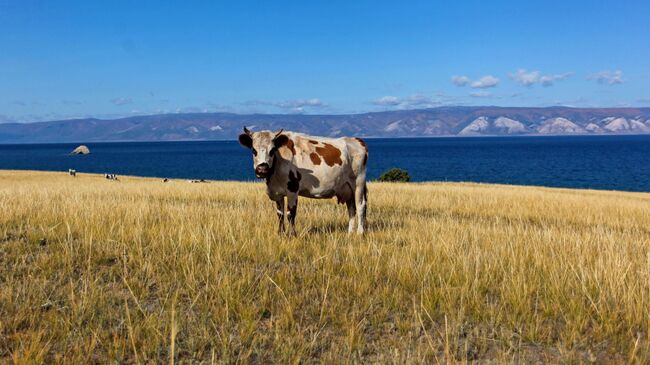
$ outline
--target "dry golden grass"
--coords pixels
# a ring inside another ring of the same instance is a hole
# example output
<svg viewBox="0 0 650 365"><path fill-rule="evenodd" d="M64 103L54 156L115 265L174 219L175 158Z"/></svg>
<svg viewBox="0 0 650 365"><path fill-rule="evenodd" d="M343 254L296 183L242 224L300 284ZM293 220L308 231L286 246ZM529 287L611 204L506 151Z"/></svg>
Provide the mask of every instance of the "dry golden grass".
<svg viewBox="0 0 650 365"><path fill-rule="evenodd" d="M450 363L461 362L530 363L649 362L650 288L650 194L642 194L468 184L369 184L369 232L365 237L347 236L346 210L332 201L300 200L298 215L298 239L276 236L275 206L265 197L263 183L224 182L204 184L123 177L121 182L107 181L97 175L0 171L0 362L31 363L173 363Z"/></svg>

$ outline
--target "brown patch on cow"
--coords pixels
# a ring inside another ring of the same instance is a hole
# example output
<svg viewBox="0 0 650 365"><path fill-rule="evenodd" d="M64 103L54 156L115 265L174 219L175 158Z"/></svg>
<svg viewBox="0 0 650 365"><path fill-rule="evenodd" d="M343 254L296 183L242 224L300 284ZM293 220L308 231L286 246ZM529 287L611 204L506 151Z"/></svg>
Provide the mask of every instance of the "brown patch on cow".
<svg viewBox="0 0 650 365"><path fill-rule="evenodd" d="M341 152L339 149L332 145L324 142L324 147L315 147L316 151L323 159L328 166L334 166L335 164L342 165Z"/></svg>
<svg viewBox="0 0 650 365"><path fill-rule="evenodd" d="M296 153L296 152L293 140L289 139L288 138L286 145L285 145L292 153L294 156Z"/></svg>
<svg viewBox="0 0 650 365"><path fill-rule="evenodd" d="M314 144L318 144L318 141L313 140L309 140L309 143Z"/></svg>
<svg viewBox="0 0 650 365"><path fill-rule="evenodd" d="M288 190L291 192L296 193L299 189L299 183L301 179L301 175L299 171L296 171L296 172L295 176L292 170L289 173L289 179L287 185Z"/></svg>
<svg viewBox="0 0 650 365"><path fill-rule="evenodd" d="M318 154L313 152L310 154L310 158L313 164L315 165L319 165L321 164L321 160Z"/></svg>

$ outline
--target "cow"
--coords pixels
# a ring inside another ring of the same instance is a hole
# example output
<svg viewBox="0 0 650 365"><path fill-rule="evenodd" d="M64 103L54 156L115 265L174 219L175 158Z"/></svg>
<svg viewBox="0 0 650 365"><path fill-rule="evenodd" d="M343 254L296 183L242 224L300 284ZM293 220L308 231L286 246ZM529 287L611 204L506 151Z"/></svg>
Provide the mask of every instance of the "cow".
<svg viewBox="0 0 650 365"><path fill-rule="evenodd" d="M105 174L105 178L108 180L110 180L119 181L119 180L116 174Z"/></svg>
<svg viewBox="0 0 650 365"><path fill-rule="evenodd" d="M278 233L282 234L285 230L284 220L285 212L285 196L287 201L288 211L287 217L290 225L289 235L296 236L295 223L297 211L298 196L320 199L337 198L339 204L347 204L349 222L348 232L353 233L357 224L356 230L357 234L363 234L366 226L367 193L366 178L366 169L368 157L367 145L362 139L349 137L335 138L316 137L294 132L284 132L281 128L279 132L266 131L252 132L244 126L244 132L239 137L239 143L252 151L255 176L266 181L266 194L276 204L278 220Z"/></svg>
<svg viewBox="0 0 650 365"><path fill-rule="evenodd" d="M76 177L76 170L74 169L69 169L68 172L70 176Z"/></svg>

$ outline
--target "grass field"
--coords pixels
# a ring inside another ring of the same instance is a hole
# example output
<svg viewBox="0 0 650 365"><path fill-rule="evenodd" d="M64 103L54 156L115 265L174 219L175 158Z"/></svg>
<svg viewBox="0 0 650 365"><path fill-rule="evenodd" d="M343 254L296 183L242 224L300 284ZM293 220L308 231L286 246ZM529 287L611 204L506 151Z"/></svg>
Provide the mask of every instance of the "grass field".
<svg viewBox="0 0 650 365"><path fill-rule="evenodd" d="M216 182L203 184L122 177L120 182L106 181L101 176L81 174L75 178L62 173L0 171L0 362L17 363L283 363L603 363L650 363L650 194L447 183L407 184L370 183L367 236L347 236L347 210L333 201L299 200L297 239L277 236L275 208L265 195L263 183Z"/></svg>

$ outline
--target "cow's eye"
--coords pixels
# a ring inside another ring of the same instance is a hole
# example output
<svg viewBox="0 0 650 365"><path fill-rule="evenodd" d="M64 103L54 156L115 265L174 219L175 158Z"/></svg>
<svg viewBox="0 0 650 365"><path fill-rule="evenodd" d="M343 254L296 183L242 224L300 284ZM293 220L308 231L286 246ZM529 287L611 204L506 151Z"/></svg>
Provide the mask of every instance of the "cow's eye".
<svg viewBox="0 0 650 365"><path fill-rule="evenodd" d="M274 147L270 150L270 155L273 156L277 149Z"/></svg>
<svg viewBox="0 0 650 365"><path fill-rule="evenodd" d="M252 151L253 155L256 156L257 156L257 152L256 149L253 148Z"/></svg>

